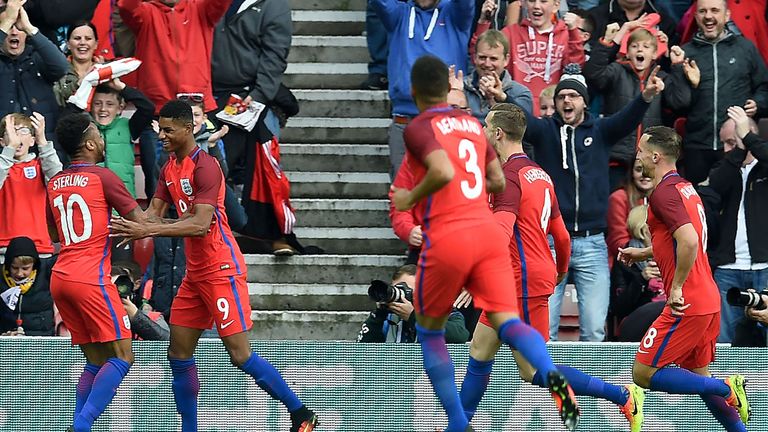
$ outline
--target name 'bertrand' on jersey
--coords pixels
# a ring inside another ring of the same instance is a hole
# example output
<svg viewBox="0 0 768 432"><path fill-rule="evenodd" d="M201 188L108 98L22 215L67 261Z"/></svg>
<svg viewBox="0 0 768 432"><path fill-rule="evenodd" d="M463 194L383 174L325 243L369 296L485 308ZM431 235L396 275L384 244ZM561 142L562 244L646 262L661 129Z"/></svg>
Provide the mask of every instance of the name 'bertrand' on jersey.
<svg viewBox="0 0 768 432"><path fill-rule="evenodd" d="M65 175L55 179L54 181L53 188L54 191L62 188L69 187L86 187L88 183L88 177L83 175L75 174L71 174L69 175Z"/></svg>
<svg viewBox="0 0 768 432"><path fill-rule="evenodd" d="M436 123L436 124L443 135L447 135L455 130L472 133L479 135L483 135L482 129L479 122L472 118L464 117L465 118L445 117Z"/></svg>

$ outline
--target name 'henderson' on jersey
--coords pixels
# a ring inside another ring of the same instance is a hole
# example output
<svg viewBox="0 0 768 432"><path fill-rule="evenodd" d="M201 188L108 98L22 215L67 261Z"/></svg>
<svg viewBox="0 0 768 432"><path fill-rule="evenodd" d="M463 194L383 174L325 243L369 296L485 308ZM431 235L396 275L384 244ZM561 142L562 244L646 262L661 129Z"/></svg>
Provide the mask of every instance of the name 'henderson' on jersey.
<svg viewBox="0 0 768 432"><path fill-rule="evenodd" d="M438 105L423 112L413 119L404 132L405 145L408 155L405 160L414 174L414 183L419 184L428 172L423 160L434 150L445 150L454 168L454 178L449 184L417 204L416 210L422 217L424 231L433 233L444 230L451 230L480 223L494 223L487 201L485 186L486 164L496 156L495 151L487 142L481 125L478 120L462 111L454 109L446 105Z"/></svg>

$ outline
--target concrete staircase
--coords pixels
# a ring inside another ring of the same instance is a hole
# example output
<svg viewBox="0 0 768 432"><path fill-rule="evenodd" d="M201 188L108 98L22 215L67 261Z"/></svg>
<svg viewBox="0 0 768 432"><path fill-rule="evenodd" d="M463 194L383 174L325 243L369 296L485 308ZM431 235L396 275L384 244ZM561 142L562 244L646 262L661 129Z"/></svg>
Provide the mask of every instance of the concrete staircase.
<svg viewBox="0 0 768 432"><path fill-rule="evenodd" d="M301 105L300 116L290 119L281 136L282 165L292 183L291 197L298 219L296 234L303 245L317 245L326 250L327 255L301 256L280 258L269 255L247 255L249 290L254 323L250 336L255 339L354 339L373 304L367 297L367 288L372 279L388 279L395 268L404 261L405 246L393 234L389 224L387 193L389 185L388 169L387 128L389 124L389 102L385 91L365 91L356 89L367 76L368 54L364 34L366 0L291 0L294 36L284 83L293 90Z"/></svg>

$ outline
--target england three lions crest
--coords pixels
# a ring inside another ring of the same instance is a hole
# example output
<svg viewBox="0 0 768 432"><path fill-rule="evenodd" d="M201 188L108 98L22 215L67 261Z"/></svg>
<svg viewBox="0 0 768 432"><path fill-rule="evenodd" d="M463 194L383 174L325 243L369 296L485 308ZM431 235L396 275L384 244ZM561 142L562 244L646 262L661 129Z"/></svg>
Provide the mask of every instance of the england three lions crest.
<svg viewBox="0 0 768 432"><path fill-rule="evenodd" d="M192 185L191 187L190 179L185 178L181 178L180 181L181 188L183 192L184 193L189 196L191 196L193 192Z"/></svg>

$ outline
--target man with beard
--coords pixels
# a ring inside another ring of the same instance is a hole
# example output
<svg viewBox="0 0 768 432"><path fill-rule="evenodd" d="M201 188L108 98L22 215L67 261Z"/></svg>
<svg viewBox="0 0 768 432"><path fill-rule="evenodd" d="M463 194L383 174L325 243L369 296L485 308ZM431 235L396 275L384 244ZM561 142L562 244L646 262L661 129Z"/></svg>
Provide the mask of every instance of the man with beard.
<svg viewBox="0 0 768 432"><path fill-rule="evenodd" d="M699 30L692 41L682 47L690 61L683 64L692 90L691 103L688 110L682 165L683 175L695 185L706 179L710 170L723 156L723 144L718 138L718 132L724 121L728 119L727 110L729 106L742 106L749 117L758 118L768 110L768 70L754 44L742 36L732 32L725 26L731 16L725 0L698 0L695 17ZM693 74L690 69L697 69Z"/></svg>
<svg viewBox="0 0 768 432"><path fill-rule="evenodd" d="M664 88L664 82L657 76L658 66L650 73L642 92L618 113L608 117L594 118L586 111L588 93L584 78L575 65L569 65L555 90L556 114L550 118L538 119L526 110L527 124L524 140L533 144L538 163L552 178L564 221L572 239L571 261L568 269L573 275L579 299L580 341L602 341L605 335L604 328L609 302L610 277L608 267L607 247L604 238L609 187L608 167L611 148L636 128L643 117L650 103ZM557 287L550 299L550 338L556 341L566 277Z"/></svg>

